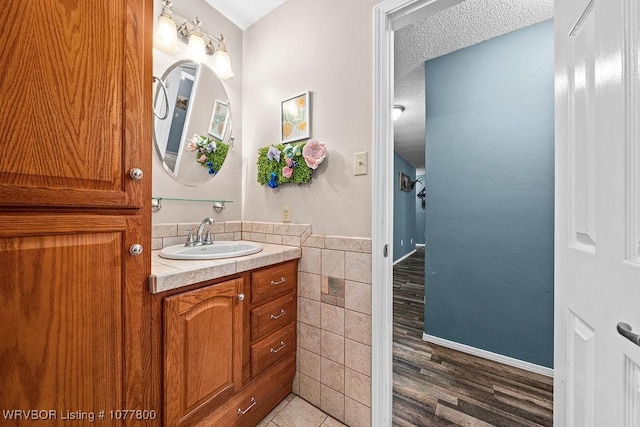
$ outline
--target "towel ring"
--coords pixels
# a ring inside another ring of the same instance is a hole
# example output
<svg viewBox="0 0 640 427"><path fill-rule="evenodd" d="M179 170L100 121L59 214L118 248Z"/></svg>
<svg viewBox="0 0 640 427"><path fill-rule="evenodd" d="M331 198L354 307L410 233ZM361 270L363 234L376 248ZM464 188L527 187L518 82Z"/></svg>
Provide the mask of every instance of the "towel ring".
<svg viewBox="0 0 640 427"><path fill-rule="evenodd" d="M155 108L154 104L153 109L154 116L160 120L164 120L168 117L169 109L169 102L168 98L167 89L165 85L161 79L155 76L153 76L153 80L154 84L157 81L162 89L162 90L164 94L165 102L165 112L164 116L160 116Z"/></svg>

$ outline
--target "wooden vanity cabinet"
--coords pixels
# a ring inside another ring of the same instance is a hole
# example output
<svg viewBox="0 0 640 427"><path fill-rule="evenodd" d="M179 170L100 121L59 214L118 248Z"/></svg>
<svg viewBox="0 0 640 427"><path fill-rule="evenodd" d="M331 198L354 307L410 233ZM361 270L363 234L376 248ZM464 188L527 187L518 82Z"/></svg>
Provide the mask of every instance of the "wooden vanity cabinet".
<svg viewBox="0 0 640 427"><path fill-rule="evenodd" d="M234 276L228 280L223 280L161 298L164 363L164 421L166 426L254 426L291 392L296 363L297 259Z"/></svg>

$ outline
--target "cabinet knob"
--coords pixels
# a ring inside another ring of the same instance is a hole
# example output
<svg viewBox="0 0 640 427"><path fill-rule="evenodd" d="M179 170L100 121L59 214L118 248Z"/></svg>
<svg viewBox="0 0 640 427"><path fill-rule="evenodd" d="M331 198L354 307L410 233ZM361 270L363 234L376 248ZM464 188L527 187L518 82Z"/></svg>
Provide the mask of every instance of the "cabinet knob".
<svg viewBox="0 0 640 427"><path fill-rule="evenodd" d="M138 168L134 168L129 171L129 175L132 179L137 180L143 179L142 178L144 174L142 170Z"/></svg>
<svg viewBox="0 0 640 427"><path fill-rule="evenodd" d="M137 256L143 253L143 249L142 245L138 244L133 244L129 249L129 253L134 256Z"/></svg>
<svg viewBox="0 0 640 427"><path fill-rule="evenodd" d="M243 301L245 299L245 295L243 293L239 293L241 294L238 294L237 298L239 301Z"/></svg>

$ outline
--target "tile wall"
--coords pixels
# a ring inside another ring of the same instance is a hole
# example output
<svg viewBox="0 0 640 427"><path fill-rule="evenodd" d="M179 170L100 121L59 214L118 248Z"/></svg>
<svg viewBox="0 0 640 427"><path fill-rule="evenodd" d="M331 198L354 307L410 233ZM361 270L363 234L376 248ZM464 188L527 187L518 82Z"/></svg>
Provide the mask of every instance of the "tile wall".
<svg viewBox="0 0 640 427"><path fill-rule="evenodd" d="M185 243L188 233L190 227L193 231L194 238L200 223L176 223L172 224L154 224L152 227L152 250L162 249L167 246ZM242 239L242 221L228 221L226 222L216 222L211 228L212 238L218 241L223 240L230 241Z"/></svg>
<svg viewBox="0 0 640 427"><path fill-rule="evenodd" d="M371 426L371 239L321 235L311 234L311 225L232 221L217 223L211 230L215 240L243 240L302 247L302 255L299 262L298 299L298 367L293 392L349 426ZM153 249L185 242L188 227L196 229L199 224L162 224L153 226Z"/></svg>
<svg viewBox="0 0 640 427"><path fill-rule="evenodd" d="M371 400L371 239L365 239L317 235L312 234L302 244L302 257L299 264L298 303L298 374L294 384L297 393L303 398L349 426L371 426L370 412Z"/></svg>

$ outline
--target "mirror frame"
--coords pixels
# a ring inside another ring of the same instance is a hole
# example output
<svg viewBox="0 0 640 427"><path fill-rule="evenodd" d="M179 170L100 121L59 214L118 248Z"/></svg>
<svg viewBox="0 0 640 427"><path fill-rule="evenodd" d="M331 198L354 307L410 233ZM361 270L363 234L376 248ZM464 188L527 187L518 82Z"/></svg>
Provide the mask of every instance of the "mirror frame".
<svg viewBox="0 0 640 427"><path fill-rule="evenodd" d="M205 66L210 70L218 81L224 92L225 98L228 108L229 119L225 131L225 138L221 141L230 146L232 145L233 135L233 117L231 103L225 86L219 77L208 64L188 59L182 59L169 65L160 78L163 84L171 73L183 64L195 64L197 67L196 80L193 84L196 84L200 74L200 67ZM180 178L169 166L165 161L158 143L156 132L156 125L158 118L154 115L153 121L152 138L156 153L164 169L173 179L182 184L189 186L194 186L206 184L210 179L216 177L214 175L200 181L190 182ZM160 96L169 96L164 94L159 83L154 93L153 102L154 107ZM185 122L185 129L191 117L191 110L189 109L187 115L187 119ZM181 145L180 150L184 150L183 145L187 143L188 137L185 138ZM210 136L207 129L202 134ZM212 108L215 108L215 104Z"/></svg>

